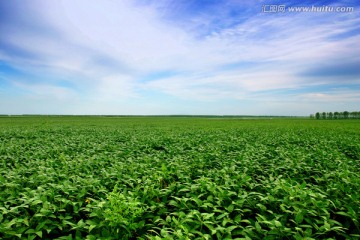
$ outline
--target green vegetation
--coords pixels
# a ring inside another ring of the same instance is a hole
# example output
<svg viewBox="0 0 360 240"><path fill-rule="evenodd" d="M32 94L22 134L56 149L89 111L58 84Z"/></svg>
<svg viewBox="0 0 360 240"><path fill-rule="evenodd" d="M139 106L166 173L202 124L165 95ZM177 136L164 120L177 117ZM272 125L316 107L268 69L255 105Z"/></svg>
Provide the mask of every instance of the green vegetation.
<svg viewBox="0 0 360 240"><path fill-rule="evenodd" d="M360 119L360 111L355 111L351 112L346 111L342 112L321 112L323 113L318 112L314 115L312 114L311 113L310 118L316 118L317 120L322 119L328 119L332 120L339 119Z"/></svg>
<svg viewBox="0 0 360 240"><path fill-rule="evenodd" d="M0 239L243 239L360 239L360 125L358 120L318 121L295 119L266 119L254 120L201 118L42 117L1 117L0 125Z"/></svg>

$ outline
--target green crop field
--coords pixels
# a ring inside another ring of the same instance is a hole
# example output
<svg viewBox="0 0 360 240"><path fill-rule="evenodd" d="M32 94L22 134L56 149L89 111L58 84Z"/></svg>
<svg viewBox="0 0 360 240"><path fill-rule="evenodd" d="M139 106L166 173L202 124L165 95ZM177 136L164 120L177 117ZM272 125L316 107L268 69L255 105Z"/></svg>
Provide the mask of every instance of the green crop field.
<svg viewBox="0 0 360 240"><path fill-rule="evenodd" d="M134 117L29 117L0 117L0 239L325 239L360 239L360 120L257 119Z"/></svg>

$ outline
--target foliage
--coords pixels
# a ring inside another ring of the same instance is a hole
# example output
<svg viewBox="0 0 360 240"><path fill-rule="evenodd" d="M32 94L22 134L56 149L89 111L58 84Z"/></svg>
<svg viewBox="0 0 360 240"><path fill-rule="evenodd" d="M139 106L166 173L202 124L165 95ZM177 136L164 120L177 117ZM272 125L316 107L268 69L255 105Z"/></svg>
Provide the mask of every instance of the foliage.
<svg viewBox="0 0 360 240"><path fill-rule="evenodd" d="M320 114L318 111L315 115L315 117L317 120L322 119L360 119L360 111L355 111L351 112L345 111L343 112L333 112L335 113L329 112L323 112ZM312 115L311 113L310 118L313 119L314 117L313 113ZM320 117L321 116L321 119Z"/></svg>
<svg viewBox="0 0 360 240"><path fill-rule="evenodd" d="M130 237L136 229L141 227L145 224L140 218L144 212L141 202L131 196L127 196L118 190L116 185L114 189L107 197L108 201L104 207L104 218L107 225L113 228L112 235L113 237L117 236L122 237Z"/></svg>
<svg viewBox="0 0 360 240"><path fill-rule="evenodd" d="M59 117L1 117L0 125L0 239L243 239L358 239L360 235L360 126L357 120L319 121L292 119L272 119L252 120L217 118L175 118Z"/></svg>

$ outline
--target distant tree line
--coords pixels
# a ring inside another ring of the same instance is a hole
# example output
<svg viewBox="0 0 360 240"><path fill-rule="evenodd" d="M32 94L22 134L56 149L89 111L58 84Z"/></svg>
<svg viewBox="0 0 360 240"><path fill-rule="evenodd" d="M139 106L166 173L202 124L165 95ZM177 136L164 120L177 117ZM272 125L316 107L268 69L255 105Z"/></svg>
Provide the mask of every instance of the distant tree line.
<svg viewBox="0 0 360 240"><path fill-rule="evenodd" d="M360 119L360 111L355 111L351 112L346 111L342 112L317 112L316 114L312 114L311 113L310 118L315 119L353 119Z"/></svg>

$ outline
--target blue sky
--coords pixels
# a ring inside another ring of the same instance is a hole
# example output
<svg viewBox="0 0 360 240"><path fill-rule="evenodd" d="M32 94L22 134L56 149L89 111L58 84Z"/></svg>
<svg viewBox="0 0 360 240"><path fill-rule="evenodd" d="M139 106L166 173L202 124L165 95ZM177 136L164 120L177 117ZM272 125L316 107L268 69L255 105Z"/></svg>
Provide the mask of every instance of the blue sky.
<svg viewBox="0 0 360 240"><path fill-rule="evenodd" d="M307 1L253 0L202 1L188 0L126 0L122 1L106 0L49 1L41 0L0 0L0 114L192 114L237 115L307 115L319 111L358 111L360 106L360 7L357 0L335 1L311 0ZM287 8L295 6L305 7L318 6L342 6L355 8L350 12L289 12ZM262 12L263 5L286 5L285 12Z"/></svg>

